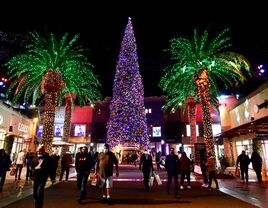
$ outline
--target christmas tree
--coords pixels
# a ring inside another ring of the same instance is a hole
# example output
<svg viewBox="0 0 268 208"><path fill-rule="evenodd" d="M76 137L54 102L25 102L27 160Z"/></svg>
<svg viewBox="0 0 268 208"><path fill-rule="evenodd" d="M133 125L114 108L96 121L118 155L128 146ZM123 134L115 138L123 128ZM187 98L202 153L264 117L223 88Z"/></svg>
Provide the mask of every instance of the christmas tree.
<svg viewBox="0 0 268 208"><path fill-rule="evenodd" d="M113 87L113 97L110 106L110 118L107 124L108 131L107 132L107 142L113 147L117 145L128 146L147 147L149 144L149 138L147 132L147 128L144 101L144 91L142 82L142 78L139 72L139 68L136 42L130 17L129 19L125 31L117 64Z"/></svg>

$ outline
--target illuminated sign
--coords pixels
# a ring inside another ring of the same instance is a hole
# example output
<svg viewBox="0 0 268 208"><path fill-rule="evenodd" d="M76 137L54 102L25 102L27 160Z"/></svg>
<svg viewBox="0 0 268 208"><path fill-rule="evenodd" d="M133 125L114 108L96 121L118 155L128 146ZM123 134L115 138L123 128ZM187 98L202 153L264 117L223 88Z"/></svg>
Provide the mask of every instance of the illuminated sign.
<svg viewBox="0 0 268 208"><path fill-rule="evenodd" d="M38 137L42 137L43 131L43 126L41 124L38 129L37 134Z"/></svg>
<svg viewBox="0 0 268 208"><path fill-rule="evenodd" d="M161 137L161 127L153 127L153 137Z"/></svg>
<svg viewBox="0 0 268 208"><path fill-rule="evenodd" d="M63 124L56 124L55 127L54 135L56 136L60 136L58 137L63 136Z"/></svg>
<svg viewBox="0 0 268 208"><path fill-rule="evenodd" d="M86 128L86 126L84 125L75 125L75 129L74 136L85 136Z"/></svg>
<svg viewBox="0 0 268 208"><path fill-rule="evenodd" d="M19 122L18 129L18 130L23 132L27 133L29 128L27 125L20 123Z"/></svg>

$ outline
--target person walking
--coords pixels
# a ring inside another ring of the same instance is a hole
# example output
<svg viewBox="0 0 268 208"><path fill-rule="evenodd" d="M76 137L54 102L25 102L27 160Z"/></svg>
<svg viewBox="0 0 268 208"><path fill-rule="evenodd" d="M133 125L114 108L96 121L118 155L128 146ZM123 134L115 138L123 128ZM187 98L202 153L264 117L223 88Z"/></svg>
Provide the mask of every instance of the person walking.
<svg viewBox="0 0 268 208"><path fill-rule="evenodd" d="M80 153L76 155L75 167L77 172L77 184L80 191L80 196L78 200L78 203L82 204L82 200L86 198L87 196L87 183L90 172L92 168L93 160L91 156L88 152L88 148L86 146L82 147L82 148Z"/></svg>
<svg viewBox="0 0 268 208"><path fill-rule="evenodd" d="M251 158L252 165L257 177L258 182L262 182L262 159L258 152L255 149L252 153Z"/></svg>
<svg viewBox="0 0 268 208"><path fill-rule="evenodd" d="M65 175L65 181L67 182L69 177L69 173L72 162L73 162L72 157L70 153L71 152L67 152L63 154L61 161L61 168L60 179L59 179L61 182L65 171L66 174Z"/></svg>
<svg viewBox="0 0 268 208"><path fill-rule="evenodd" d="M44 197L44 191L45 187L48 177L52 178L51 179L51 180L55 180L53 177L53 160L49 155L49 153L45 152L45 147L44 145L40 145L36 150L36 154L31 163L31 168L33 171L33 179L34 183L33 188L33 195L35 204L35 208L41 208L43 207Z"/></svg>
<svg viewBox="0 0 268 208"><path fill-rule="evenodd" d="M18 178L18 180L21 180L21 175L22 169L25 164L26 150L27 149L24 149L20 151L17 156L16 163L16 169L15 178L15 182Z"/></svg>
<svg viewBox="0 0 268 208"><path fill-rule="evenodd" d="M113 184L113 170L115 165L116 175L117 178L119 175L118 161L114 153L110 151L110 147L109 144L105 144L104 147L104 152L108 157L108 161L105 166L104 169L104 181L103 179L104 185L102 189L102 198L101 200L103 203L108 202L108 204L111 204L111 196ZM95 172L96 174L96 170L100 170L101 169L100 165L100 161L98 160L96 164Z"/></svg>
<svg viewBox="0 0 268 208"><path fill-rule="evenodd" d="M29 178L32 179L32 171L30 166L32 161L34 157L34 152L28 151L25 158L26 162L26 181L30 180L29 179Z"/></svg>
<svg viewBox="0 0 268 208"><path fill-rule="evenodd" d="M4 149L0 149L0 193L2 190L5 182L7 170L8 172L10 169L11 164L12 162L9 155L6 153Z"/></svg>
<svg viewBox="0 0 268 208"><path fill-rule="evenodd" d="M83 146L82 146L78 148L76 153L75 156L75 168L77 174L78 172L77 171L77 164L79 156L82 152ZM77 184L77 186L80 190L80 184L79 186L80 181L78 180L76 182ZM78 173L77 175L78 178Z"/></svg>
<svg viewBox="0 0 268 208"><path fill-rule="evenodd" d="M58 164L59 164L60 156L58 152L58 150L55 150L51 156L53 163L53 173L52 178L53 178L55 179L57 174ZM52 182L53 185L55 182L55 180L51 180Z"/></svg>
<svg viewBox="0 0 268 208"><path fill-rule="evenodd" d="M246 182L248 182L248 165L250 164L250 160L248 156L248 154L247 156L244 149L239 156L237 158L236 166L240 165L241 179L244 181L245 178Z"/></svg>
<svg viewBox="0 0 268 208"><path fill-rule="evenodd" d="M145 190L148 191L149 189L149 178L152 170L153 172L154 170L152 160L152 156L149 154L147 148L141 156L140 160L139 169L142 170L143 174L143 180L144 178L143 183L144 181Z"/></svg>
<svg viewBox="0 0 268 208"><path fill-rule="evenodd" d="M216 187L216 189L219 189L218 181L217 180L216 165L216 161L215 157L213 157L212 153L209 152L208 154L207 163L206 162L208 172L209 174L209 183L207 189L211 190L212 179L214 180Z"/></svg>
<svg viewBox="0 0 268 208"><path fill-rule="evenodd" d="M203 182L202 187L208 187L208 182L207 171L207 167L206 162L207 164L207 159L205 151L201 151L200 154L200 166L203 178Z"/></svg>
<svg viewBox="0 0 268 208"><path fill-rule="evenodd" d="M182 152L181 154L181 158L179 160L180 165L181 179L180 183L181 183L180 189L184 189L184 187L183 187L185 176L187 180L187 188L190 189L191 187L191 183L190 179L191 169L192 162L187 156L185 152Z"/></svg>
<svg viewBox="0 0 268 208"><path fill-rule="evenodd" d="M174 148L171 148L170 150L170 154L168 155L167 156L165 160L165 168L167 172L168 176L167 187L167 191L168 195L170 191L170 186L172 182L172 178L174 178L174 195L177 196L178 192L178 183L179 165L179 159L177 155L175 153Z"/></svg>

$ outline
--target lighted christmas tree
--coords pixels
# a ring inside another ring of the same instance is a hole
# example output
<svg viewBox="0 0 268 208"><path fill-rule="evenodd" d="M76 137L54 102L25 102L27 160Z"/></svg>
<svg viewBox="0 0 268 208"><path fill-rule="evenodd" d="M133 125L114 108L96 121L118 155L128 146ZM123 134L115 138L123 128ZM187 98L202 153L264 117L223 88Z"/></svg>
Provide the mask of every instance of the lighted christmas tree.
<svg viewBox="0 0 268 208"><path fill-rule="evenodd" d="M137 47L132 24L130 17L129 19L125 31L117 64L113 87L113 97L110 106L110 118L107 125L108 130L107 133L107 142L113 147L117 145L128 146L147 147L149 144L149 138L147 132L147 128L144 101L144 90L141 76L139 72L139 68L137 52Z"/></svg>

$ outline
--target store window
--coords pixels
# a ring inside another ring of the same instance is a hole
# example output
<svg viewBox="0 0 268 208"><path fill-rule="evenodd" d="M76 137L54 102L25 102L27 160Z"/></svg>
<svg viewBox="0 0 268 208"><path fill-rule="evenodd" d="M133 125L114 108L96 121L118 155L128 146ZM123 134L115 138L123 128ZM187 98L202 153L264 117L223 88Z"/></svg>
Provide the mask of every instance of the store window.
<svg viewBox="0 0 268 208"><path fill-rule="evenodd" d="M245 140L243 141L238 141L236 142L237 152L238 155L241 154L242 150L245 150L246 154L250 157L251 157L252 149L252 140Z"/></svg>
<svg viewBox="0 0 268 208"><path fill-rule="evenodd" d="M237 152L237 155L240 155L242 152L242 150L245 150L246 154L250 157L248 158L251 158L251 154L253 150L252 141L252 139L248 140L238 141L236 143ZM250 162L249 168L252 168L252 164Z"/></svg>

